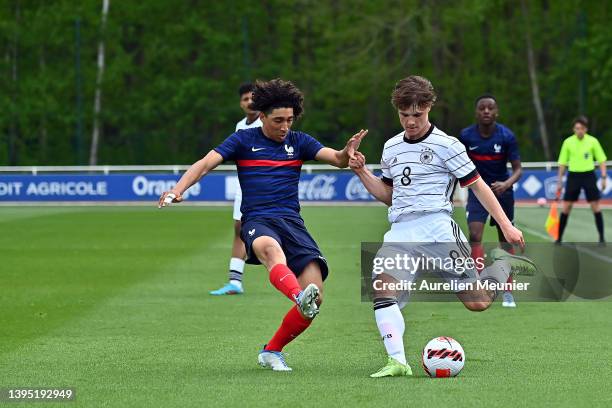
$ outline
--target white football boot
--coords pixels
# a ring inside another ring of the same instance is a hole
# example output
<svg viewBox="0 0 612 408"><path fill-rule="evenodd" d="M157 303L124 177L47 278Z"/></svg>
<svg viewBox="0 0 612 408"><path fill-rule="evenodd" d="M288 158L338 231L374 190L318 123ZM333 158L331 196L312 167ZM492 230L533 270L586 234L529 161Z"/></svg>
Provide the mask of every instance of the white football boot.
<svg viewBox="0 0 612 408"><path fill-rule="evenodd" d="M258 361L259 365L265 368L269 368L275 371L293 371L286 363L282 352L274 351L267 351L262 349L258 356Z"/></svg>

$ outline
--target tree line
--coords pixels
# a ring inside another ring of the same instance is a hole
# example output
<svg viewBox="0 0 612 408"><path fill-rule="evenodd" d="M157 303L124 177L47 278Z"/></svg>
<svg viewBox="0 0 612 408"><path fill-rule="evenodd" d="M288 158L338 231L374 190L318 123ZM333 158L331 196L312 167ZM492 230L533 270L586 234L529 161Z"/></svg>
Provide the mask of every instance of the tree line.
<svg viewBox="0 0 612 408"><path fill-rule="evenodd" d="M311 0L209 1L50 0L46 1L6 0L0 6L0 165L52 165L101 164L157 164L192 163L232 132L242 113L238 106L237 88L243 81L280 77L294 81L305 93L306 112L294 127L308 132L330 146L339 147L360 127L371 130L361 147L371 163L378 162L384 141L401 130L389 99L395 81L412 73L430 78L440 96L431 114L432 122L453 136L474 121L474 99L487 91L498 97L500 120L517 134L523 160L555 160L563 138L571 134L571 119L585 113L591 120L590 133L599 137L605 150L612 143L612 132L606 120L612 101L612 36L608 27L610 2L571 0L560 1L542 0L332 0L325 2ZM97 131L96 152L92 155L92 138Z"/></svg>

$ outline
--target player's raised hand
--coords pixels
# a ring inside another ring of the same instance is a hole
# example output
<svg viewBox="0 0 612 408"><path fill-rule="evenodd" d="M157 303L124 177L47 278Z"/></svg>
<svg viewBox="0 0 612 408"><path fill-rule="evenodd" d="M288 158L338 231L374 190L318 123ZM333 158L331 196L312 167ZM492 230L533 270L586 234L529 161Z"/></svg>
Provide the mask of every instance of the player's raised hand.
<svg viewBox="0 0 612 408"><path fill-rule="evenodd" d="M349 158L349 167L354 170L362 169L365 165L366 159L364 155L360 152L355 150L353 158Z"/></svg>
<svg viewBox="0 0 612 408"><path fill-rule="evenodd" d="M172 203L179 203L183 201L183 197L179 194L172 191L167 191L161 194L158 204L158 208L162 208L171 204Z"/></svg>
<svg viewBox="0 0 612 408"><path fill-rule="evenodd" d="M368 131L367 129L365 130L361 129L360 131L351 137L348 141L346 145L346 148L349 158L352 159L355 157L355 153L359 147L362 139L367 135Z"/></svg>
<svg viewBox="0 0 612 408"><path fill-rule="evenodd" d="M524 251L525 243L522 232L517 228L512 225L508 227L503 229L502 231L508 243L518 245Z"/></svg>

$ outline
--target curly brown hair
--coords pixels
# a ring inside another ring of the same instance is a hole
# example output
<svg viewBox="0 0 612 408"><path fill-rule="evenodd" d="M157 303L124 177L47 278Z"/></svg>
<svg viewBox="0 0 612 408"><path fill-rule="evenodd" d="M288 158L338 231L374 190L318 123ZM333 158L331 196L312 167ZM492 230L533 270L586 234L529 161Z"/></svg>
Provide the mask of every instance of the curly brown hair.
<svg viewBox="0 0 612 408"><path fill-rule="evenodd" d="M253 103L248 108L268 114L274 109L279 108L292 108L294 116L297 119L303 112L303 102L304 98L302 92L291 82L278 78L268 81L256 81L253 93Z"/></svg>
<svg viewBox="0 0 612 408"><path fill-rule="evenodd" d="M429 80L423 77L415 75L411 75L397 82L391 96L391 102L394 107L398 109L407 109L411 107L417 107L421 109L432 106L435 102L437 97L433 86Z"/></svg>

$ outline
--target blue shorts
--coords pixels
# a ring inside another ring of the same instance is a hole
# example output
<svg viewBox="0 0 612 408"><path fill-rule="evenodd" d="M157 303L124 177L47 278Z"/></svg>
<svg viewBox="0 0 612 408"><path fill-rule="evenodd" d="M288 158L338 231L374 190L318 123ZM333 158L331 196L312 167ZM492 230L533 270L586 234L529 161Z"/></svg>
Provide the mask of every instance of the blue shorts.
<svg viewBox="0 0 612 408"><path fill-rule="evenodd" d="M468 192L468 198L466 210L467 212L467 219L468 223L473 222L480 222L485 223L490 214L487 211L478 200L471 189ZM497 199L508 218L513 222L514 214L514 198L512 189L510 188L504 192L501 196L496 196ZM495 227L497 224L491 216L490 225Z"/></svg>
<svg viewBox="0 0 612 408"><path fill-rule="evenodd" d="M293 271L296 276L300 275L304 269L310 262L315 261L319 264L323 280L325 280L328 274L328 268L326 260L322 255L316 243L307 230L302 219L291 217L278 218L258 217L242 223L241 234L241 238L245 244L247 255L247 263L252 264L261 264L252 250L252 245L255 239L261 236L268 236L276 240L280 245L286 257L288 267Z"/></svg>

